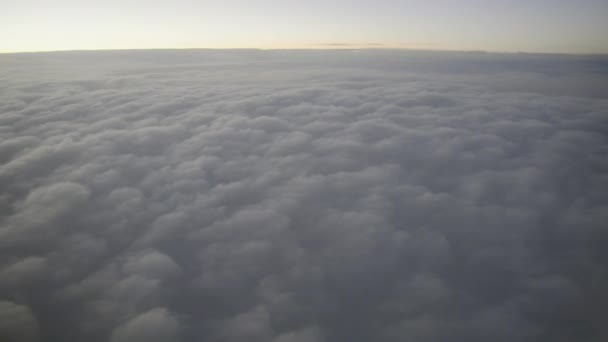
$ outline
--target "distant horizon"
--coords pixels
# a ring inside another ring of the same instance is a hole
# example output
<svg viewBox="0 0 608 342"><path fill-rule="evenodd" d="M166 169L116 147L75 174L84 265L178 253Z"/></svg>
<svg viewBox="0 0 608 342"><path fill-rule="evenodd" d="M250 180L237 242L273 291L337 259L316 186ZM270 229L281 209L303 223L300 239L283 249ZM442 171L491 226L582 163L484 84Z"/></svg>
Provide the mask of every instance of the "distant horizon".
<svg viewBox="0 0 608 342"><path fill-rule="evenodd" d="M527 51L523 50L519 51L497 50L469 49L443 49L421 48L374 46L363 46L347 44L343 45L339 44L317 44L312 47L153 47L131 48L96 48L74 49L42 50L10 51L0 51L0 55L19 54L53 53L72 52L92 52L115 51L171 51L175 50L179 51L194 50L247 50L270 51L341 51L358 50L381 51L398 51L450 53L471 53L515 55L519 54L540 55L586 56L608 56L608 51L604 52L564 52L542 51Z"/></svg>

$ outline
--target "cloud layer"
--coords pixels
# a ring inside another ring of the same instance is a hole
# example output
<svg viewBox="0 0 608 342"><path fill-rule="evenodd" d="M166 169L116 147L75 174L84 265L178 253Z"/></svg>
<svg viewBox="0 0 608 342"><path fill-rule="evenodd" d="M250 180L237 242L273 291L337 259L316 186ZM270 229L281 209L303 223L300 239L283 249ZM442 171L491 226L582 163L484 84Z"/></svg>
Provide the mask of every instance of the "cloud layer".
<svg viewBox="0 0 608 342"><path fill-rule="evenodd" d="M0 55L0 341L219 341L327 342L340 341L600 341L608 338L604 312L608 282L608 231L608 60L592 57L376 51L144 51Z"/></svg>

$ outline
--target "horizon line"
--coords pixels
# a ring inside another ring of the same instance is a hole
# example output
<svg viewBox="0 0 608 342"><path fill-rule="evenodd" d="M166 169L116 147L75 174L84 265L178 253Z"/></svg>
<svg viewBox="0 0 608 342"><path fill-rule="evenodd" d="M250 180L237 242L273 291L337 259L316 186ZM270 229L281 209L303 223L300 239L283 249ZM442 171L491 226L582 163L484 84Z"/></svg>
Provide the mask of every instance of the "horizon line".
<svg viewBox="0 0 608 342"><path fill-rule="evenodd" d="M260 47L176 47L125 48L73 49L43 50L11 51L0 51L0 55L30 54L47 53L82 52L100 52L123 51L169 51L176 50L180 51L191 50L212 50L217 51L242 50L265 51L347 51L370 50L402 51L421 52L467 53L520 55L518 54L535 55L574 56L601 57L608 57L608 52L543 52L517 51L466 49L443 49L421 48L397 47L363 44L359 45L355 44L314 44L315 47L287 47L283 48L277 47L268 48Z"/></svg>

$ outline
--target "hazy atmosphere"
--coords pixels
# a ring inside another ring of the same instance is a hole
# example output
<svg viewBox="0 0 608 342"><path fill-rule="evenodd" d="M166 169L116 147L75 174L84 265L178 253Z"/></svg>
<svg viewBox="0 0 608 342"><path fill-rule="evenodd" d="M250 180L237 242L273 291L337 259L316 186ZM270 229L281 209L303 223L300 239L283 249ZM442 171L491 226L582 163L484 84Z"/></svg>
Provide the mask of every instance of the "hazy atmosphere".
<svg viewBox="0 0 608 342"><path fill-rule="evenodd" d="M0 0L0 52L97 49L172 48L302 48L351 47L402 48L445 50L477 50L511 52L608 53L608 1L602 0L372 0L224 0L220 1L196 0L53 0Z"/></svg>
<svg viewBox="0 0 608 342"><path fill-rule="evenodd" d="M0 342L515 342L608 342L608 228L608 56L588 53L604 51L605 1L537 1L334 1L223 1L108 1L0 2L0 51L107 49L102 51L0 53ZM493 53L467 50L562 52L567 53ZM239 49L202 49L198 47L235 47Z"/></svg>

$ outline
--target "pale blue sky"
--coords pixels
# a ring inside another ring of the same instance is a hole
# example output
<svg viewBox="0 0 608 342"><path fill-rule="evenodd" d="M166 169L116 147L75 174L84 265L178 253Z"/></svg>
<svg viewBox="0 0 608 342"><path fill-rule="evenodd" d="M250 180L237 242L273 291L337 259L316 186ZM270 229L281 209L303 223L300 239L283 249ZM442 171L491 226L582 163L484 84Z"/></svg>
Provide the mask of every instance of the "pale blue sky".
<svg viewBox="0 0 608 342"><path fill-rule="evenodd" d="M225 0L219 1L169 0L111 0L101 1L79 0L0 0L0 52L88 49L175 48L290 48L389 47L431 49L584 53L608 53L608 0L432 0L419 1L407 0L338 0L334 1L312 0L305 1L287 0Z"/></svg>

